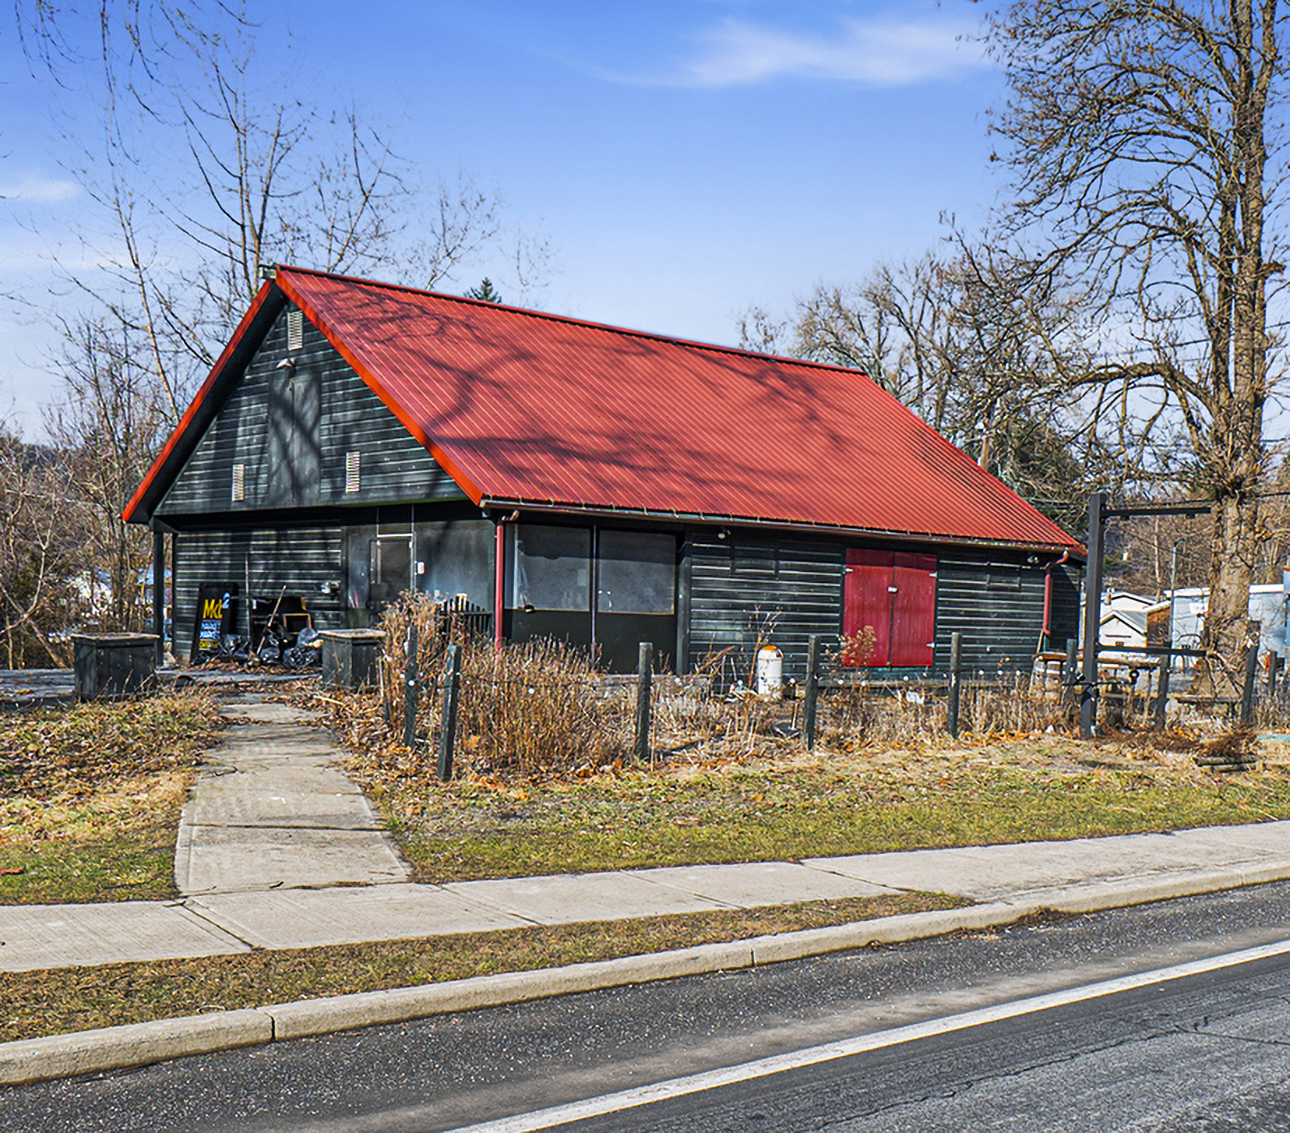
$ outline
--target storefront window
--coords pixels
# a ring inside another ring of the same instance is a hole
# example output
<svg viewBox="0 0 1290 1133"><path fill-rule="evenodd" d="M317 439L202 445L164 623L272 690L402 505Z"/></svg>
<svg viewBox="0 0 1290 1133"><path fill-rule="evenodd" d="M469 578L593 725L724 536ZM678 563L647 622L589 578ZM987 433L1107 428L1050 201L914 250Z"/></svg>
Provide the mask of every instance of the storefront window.
<svg viewBox="0 0 1290 1133"><path fill-rule="evenodd" d="M602 612L641 614L670 614L674 613L676 539L671 535L605 530L599 532L599 565L597 609Z"/></svg>
<svg viewBox="0 0 1290 1133"><path fill-rule="evenodd" d="M482 610L492 607L494 526L488 521L468 520L452 522L418 523L416 540L418 567L417 588L428 595L447 600L464 594L468 602Z"/></svg>
<svg viewBox="0 0 1290 1133"><path fill-rule="evenodd" d="M573 610L586 611L590 609L590 532L585 529L522 524L516 526L512 598L512 605L517 608L531 607L536 610Z"/></svg>

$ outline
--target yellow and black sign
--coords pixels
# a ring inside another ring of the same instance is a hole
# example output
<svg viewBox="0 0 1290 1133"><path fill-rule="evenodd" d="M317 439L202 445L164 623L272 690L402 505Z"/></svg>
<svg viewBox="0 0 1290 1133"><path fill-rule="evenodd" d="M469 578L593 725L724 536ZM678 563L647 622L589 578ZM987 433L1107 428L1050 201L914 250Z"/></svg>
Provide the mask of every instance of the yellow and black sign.
<svg viewBox="0 0 1290 1133"><path fill-rule="evenodd" d="M200 663L216 655L219 649L222 636L233 632L237 590L237 584L202 583L199 588L197 615L190 654L190 663Z"/></svg>

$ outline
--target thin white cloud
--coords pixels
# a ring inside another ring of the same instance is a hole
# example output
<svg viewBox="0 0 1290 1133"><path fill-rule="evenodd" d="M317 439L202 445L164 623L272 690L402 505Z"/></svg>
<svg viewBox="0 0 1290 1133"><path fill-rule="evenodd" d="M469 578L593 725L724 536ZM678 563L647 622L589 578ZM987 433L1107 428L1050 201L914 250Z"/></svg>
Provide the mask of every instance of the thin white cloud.
<svg viewBox="0 0 1290 1133"><path fill-rule="evenodd" d="M949 76L987 63L981 45L968 38L979 29L974 22L956 19L914 21L843 19L834 35L810 34L730 18L699 36L700 51L672 74L647 80L663 84L714 88L753 85L784 77L852 83L880 87L908 85Z"/></svg>
<svg viewBox="0 0 1290 1133"><path fill-rule="evenodd" d="M49 204L68 200L78 195L81 191L80 186L70 180L41 178L34 176L27 176L15 183L0 184L0 199L16 200L31 203Z"/></svg>

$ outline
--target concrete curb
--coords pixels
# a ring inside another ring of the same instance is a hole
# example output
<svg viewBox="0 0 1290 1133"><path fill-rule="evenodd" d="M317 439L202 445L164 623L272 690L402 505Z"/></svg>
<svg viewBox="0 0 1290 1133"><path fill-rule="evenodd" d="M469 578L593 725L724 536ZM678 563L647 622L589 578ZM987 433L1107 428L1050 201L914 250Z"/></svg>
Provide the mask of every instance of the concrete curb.
<svg viewBox="0 0 1290 1133"><path fill-rule="evenodd" d="M136 1067L175 1058L516 1003L574 993L799 959L867 946L925 939L955 932L999 928L1043 912L1085 913L1290 879L1290 860L1229 869L1043 891L980 905L896 916L837 926L555 968L479 977L430 985L332 997L137 1024L0 1044L0 1086L20 1085L88 1073Z"/></svg>
<svg viewBox="0 0 1290 1133"><path fill-rule="evenodd" d="M247 1009L121 1026L0 1044L0 1085L14 1085L128 1067L137 1067L181 1057L267 1043L273 1039L273 1021L259 1010Z"/></svg>

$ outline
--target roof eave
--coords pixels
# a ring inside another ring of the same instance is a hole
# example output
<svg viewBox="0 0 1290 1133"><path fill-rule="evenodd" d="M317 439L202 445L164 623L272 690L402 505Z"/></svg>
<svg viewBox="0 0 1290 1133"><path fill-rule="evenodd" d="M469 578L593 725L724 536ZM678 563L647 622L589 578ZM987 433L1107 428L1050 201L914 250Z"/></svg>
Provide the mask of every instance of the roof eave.
<svg viewBox="0 0 1290 1133"><path fill-rule="evenodd" d="M1086 549L1078 543L991 539L946 533L887 530L826 523L794 521L761 517L621 507L610 505L570 504L553 501L526 500L522 498L485 497L480 499L479 506L486 511L562 513L597 518L625 518L663 522L677 522L708 526L731 525L753 525L770 530L858 537L887 540L913 540L943 544L1061 554L1068 551L1073 558L1086 559Z"/></svg>

